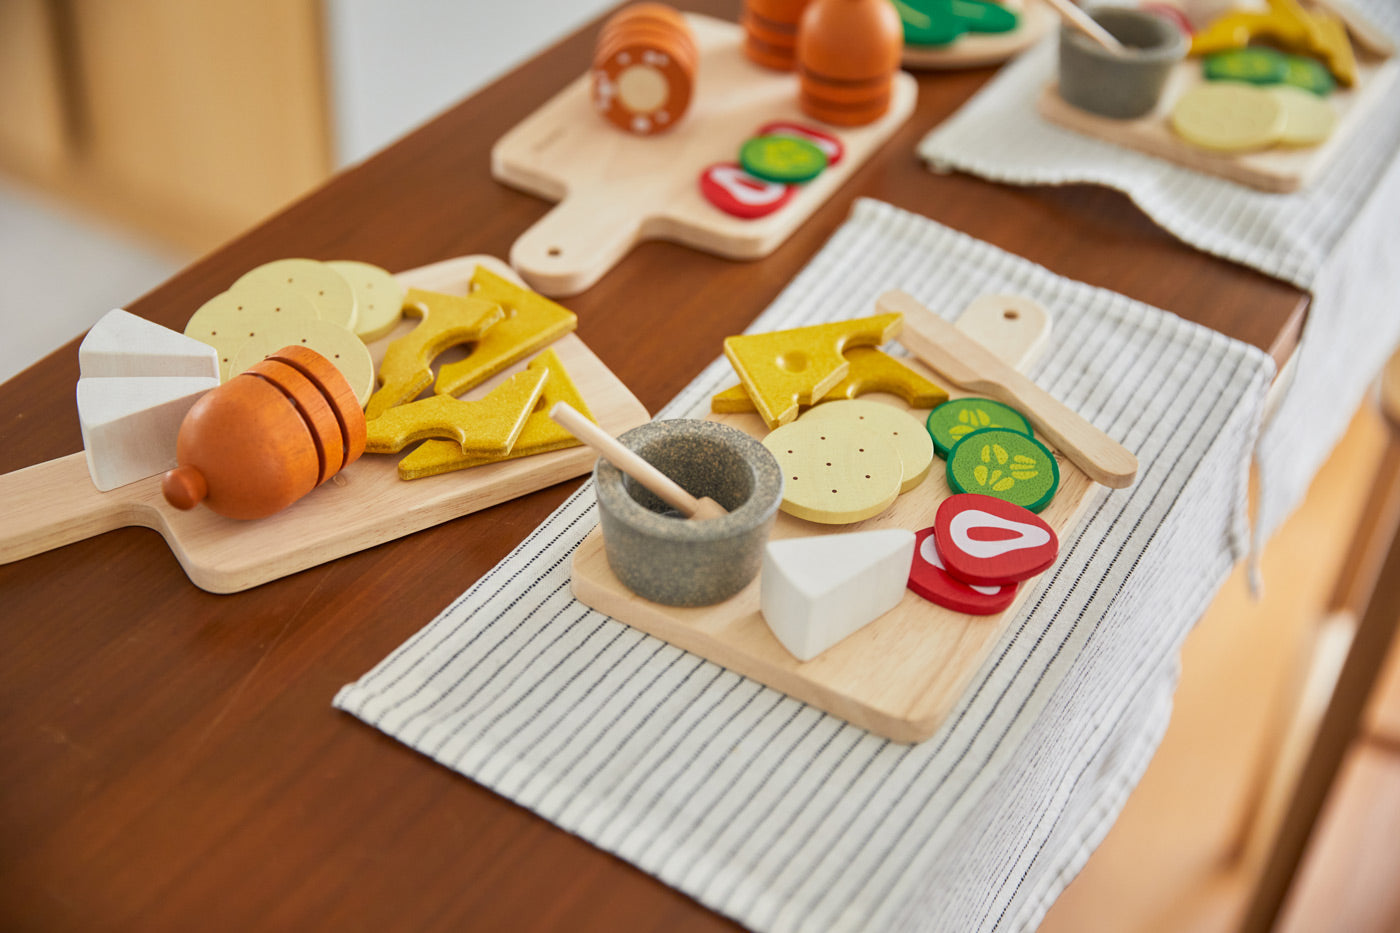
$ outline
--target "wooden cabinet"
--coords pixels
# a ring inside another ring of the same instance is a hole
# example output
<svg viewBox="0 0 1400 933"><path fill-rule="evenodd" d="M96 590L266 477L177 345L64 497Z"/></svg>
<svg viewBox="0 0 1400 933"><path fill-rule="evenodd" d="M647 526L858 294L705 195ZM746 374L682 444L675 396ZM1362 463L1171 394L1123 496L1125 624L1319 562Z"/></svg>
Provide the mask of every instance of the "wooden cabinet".
<svg viewBox="0 0 1400 933"><path fill-rule="evenodd" d="M11 174L96 209L132 227L193 250L204 250L252 224L325 178L331 167L320 3L313 0L5 0L0 6L0 165Z"/></svg>

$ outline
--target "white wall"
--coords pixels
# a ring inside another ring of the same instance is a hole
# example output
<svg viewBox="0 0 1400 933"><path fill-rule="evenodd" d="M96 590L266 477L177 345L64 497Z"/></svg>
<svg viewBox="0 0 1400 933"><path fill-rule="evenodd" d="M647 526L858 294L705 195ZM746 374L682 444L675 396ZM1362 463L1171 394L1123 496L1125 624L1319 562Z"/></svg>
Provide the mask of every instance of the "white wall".
<svg viewBox="0 0 1400 933"><path fill-rule="evenodd" d="M363 159L565 35L613 4L612 0L380 0L325 0L327 43L338 164L343 165Z"/></svg>

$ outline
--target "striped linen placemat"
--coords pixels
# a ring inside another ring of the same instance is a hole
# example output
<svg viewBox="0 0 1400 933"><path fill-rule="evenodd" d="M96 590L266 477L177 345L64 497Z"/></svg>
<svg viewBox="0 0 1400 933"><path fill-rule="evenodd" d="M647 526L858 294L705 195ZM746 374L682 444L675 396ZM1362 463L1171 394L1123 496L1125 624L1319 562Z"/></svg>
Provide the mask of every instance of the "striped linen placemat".
<svg viewBox="0 0 1400 933"><path fill-rule="evenodd" d="M1253 268L1314 294L1291 385L1259 448L1261 483L1257 528L1259 541L1266 540L1298 503L1379 369L1400 338L1400 315L1393 310L1400 278L1395 252L1400 236L1400 186L1395 165L1400 148L1400 109L1391 98L1376 105L1364 127L1306 189L1287 195L1262 192L1083 135L1045 121L1036 111L1036 101L1056 71L1056 39L1051 37L1007 67L966 104L922 139L917 152L935 170L957 170L1016 185L1102 184L1123 191L1160 226L1192 247ZM1400 4L1392 0L1352 0L1352 5L1391 38L1400 38Z"/></svg>
<svg viewBox="0 0 1400 933"><path fill-rule="evenodd" d="M1267 354L1143 304L1066 278L923 218L867 199L750 330L762 331L869 314L879 291L897 286L945 315L985 292L1023 293L1050 308L1055 323L1049 349L1031 374L1039 383L1137 453L1139 482L1127 490L1099 490L1078 530L1065 535L1057 567L1045 574L940 733L916 746L892 743L582 606L569 595L569 557L596 521L591 486L585 486L440 616L334 700L337 706L755 930L1031 929L1109 826L1155 749L1169 713L1178 645L1247 545L1243 514L1247 467L1273 366ZM733 374L722 357L700 374L661 416L698 416Z"/></svg>

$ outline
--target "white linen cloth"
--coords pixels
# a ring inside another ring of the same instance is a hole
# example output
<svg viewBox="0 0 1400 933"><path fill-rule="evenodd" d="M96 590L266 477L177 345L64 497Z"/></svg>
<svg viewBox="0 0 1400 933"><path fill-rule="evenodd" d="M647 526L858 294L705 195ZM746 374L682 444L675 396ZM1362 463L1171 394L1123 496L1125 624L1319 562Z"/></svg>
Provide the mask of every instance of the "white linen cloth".
<svg viewBox="0 0 1400 933"><path fill-rule="evenodd" d="M763 331L870 314L879 291L898 286L945 315L987 292L1018 292L1042 302L1055 318L1050 346L1032 374L1041 385L1136 452L1142 469L1133 488L1097 493L1079 529L1063 535L1061 557L1013 620L943 729L915 747L892 743L587 608L569 596L570 555L596 522L591 484L585 485L502 562L407 643L335 698L335 705L755 930L1032 929L1108 828L1156 747L1169 715L1177 648L1247 544L1243 513L1248 461L1274 365L1258 350L1120 295L1072 281L924 218L867 199L750 329ZM721 356L673 401L661 417L699 416L734 376Z"/></svg>
<svg viewBox="0 0 1400 933"><path fill-rule="evenodd" d="M936 170L957 170L1016 185L1101 184L1124 192L1161 227L1194 247L1296 285L1313 296L1292 382L1258 449L1261 483L1257 528L1261 544L1296 506L1400 335L1400 171L1395 165L1400 146L1400 109L1393 98L1380 101L1335 159L1303 190L1288 195L1261 192L1051 124L1036 112L1036 101L1057 70L1056 38L1051 37L1007 67L959 110L920 141L918 154ZM1400 4L1392 0L1353 0L1352 5L1389 36L1400 37Z"/></svg>

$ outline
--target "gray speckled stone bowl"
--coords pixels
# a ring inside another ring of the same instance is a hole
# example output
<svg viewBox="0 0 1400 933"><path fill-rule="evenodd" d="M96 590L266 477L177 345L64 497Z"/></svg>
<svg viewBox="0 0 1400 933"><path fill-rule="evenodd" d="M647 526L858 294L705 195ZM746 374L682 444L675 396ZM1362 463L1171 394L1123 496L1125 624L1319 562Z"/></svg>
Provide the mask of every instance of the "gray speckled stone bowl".
<svg viewBox="0 0 1400 933"><path fill-rule="evenodd" d="M1066 102L1087 111L1112 118L1129 119L1147 114L1157 105L1171 68L1184 58L1189 48L1189 40L1175 23L1149 11L1129 8L1101 7L1089 11L1091 16L1129 49L1126 56L1115 55L1066 24L1062 24L1059 36L1059 93Z"/></svg>
<svg viewBox="0 0 1400 933"><path fill-rule="evenodd" d="M601 458L595 466L594 476L607 560L619 580L640 597L666 605L690 607L716 604L740 592L760 570L763 550L781 500L783 484L778 462L760 443L739 430L709 421L679 419L647 423L621 435L618 439L698 498L709 496L731 513L723 518L696 521L682 518L650 492Z"/></svg>

